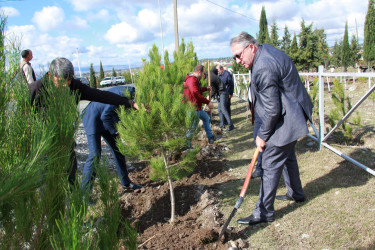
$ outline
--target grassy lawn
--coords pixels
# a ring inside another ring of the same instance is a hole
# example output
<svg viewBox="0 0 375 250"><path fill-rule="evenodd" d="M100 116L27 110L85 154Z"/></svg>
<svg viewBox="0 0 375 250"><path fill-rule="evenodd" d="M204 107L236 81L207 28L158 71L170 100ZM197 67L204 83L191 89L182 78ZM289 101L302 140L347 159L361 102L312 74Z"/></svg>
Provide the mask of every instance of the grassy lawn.
<svg viewBox="0 0 375 250"><path fill-rule="evenodd" d="M249 216L254 208L258 198L260 179L251 180L244 202L229 226L233 226L235 231L250 242L250 248L273 249L370 249L375 249L375 177L325 148L319 150L316 143L312 143L312 139L305 137L298 141L296 148L297 159L299 163L301 178L307 201L302 203L275 201L275 221L271 223L252 226L239 226L236 222L238 218ZM247 118L246 103L234 98L232 102L232 116L236 129L224 135L219 142L227 145L230 149L226 154L228 170L233 178L229 181L221 185L222 194L220 204L226 220L233 208L240 192L253 153L255 149L253 139L251 120ZM362 127L353 127L353 135L359 143L348 145L330 139L327 143L353 158L370 168L375 170L375 126L374 111L375 105L373 100L367 99L357 110L361 117ZM353 106L368 89L367 80L349 83L346 93L351 99ZM331 94L327 91L325 95L326 116L332 106ZM286 189L282 178L279 184L278 194L286 194ZM326 127L330 126L326 122Z"/></svg>

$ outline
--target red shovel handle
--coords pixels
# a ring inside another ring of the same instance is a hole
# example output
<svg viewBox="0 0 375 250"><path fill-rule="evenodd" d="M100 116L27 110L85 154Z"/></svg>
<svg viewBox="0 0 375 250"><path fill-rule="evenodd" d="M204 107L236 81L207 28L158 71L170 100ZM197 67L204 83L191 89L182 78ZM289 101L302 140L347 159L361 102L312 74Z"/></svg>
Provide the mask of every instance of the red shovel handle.
<svg viewBox="0 0 375 250"><path fill-rule="evenodd" d="M257 160L259 153L259 148L257 147L255 151L251 162L246 176L245 181L242 188L240 193L240 197L244 197L245 195L250 181L254 166Z"/></svg>

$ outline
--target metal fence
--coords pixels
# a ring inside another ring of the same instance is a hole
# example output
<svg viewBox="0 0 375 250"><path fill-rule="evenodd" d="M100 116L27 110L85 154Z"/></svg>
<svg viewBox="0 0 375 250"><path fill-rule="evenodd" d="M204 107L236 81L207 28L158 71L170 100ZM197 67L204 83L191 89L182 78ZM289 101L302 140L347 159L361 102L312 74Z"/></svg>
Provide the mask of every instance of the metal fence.
<svg viewBox="0 0 375 250"><path fill-rule="evenodd" d="M318 77L319 95L319 107L318 111L319 115L319 130L316 129L315 125L311 123L315 135L309 134L308 136L314 140L319 144L319 149L323 146L362 169L375 176L375 171L345 154L327 143L327 140L333 133L360 105L375 89L375 83L373 86L370 79L375 77L375 73L342 73L324 72L324 67L320 65L317 73L300 73L299 75L305 77L305 86L309 92L310 90L310 85L308 79L310 77ZM346 90L346 83L347 79L353 79L353 83L355 83L355 78L362 77L368 78L368 86L369 90L365 94L344 116L326 135L325 132L325 124L324 119L325 115L324 98L324 93L325 79L329 92L331 88L329 78L332 77L340 77L340 81L344 83ZM247 100L247 88L244 88L244 85L248 86L251 78L251 73L250 70L248 74L233 74L234 82L234 95L243 100Z"/></svg>

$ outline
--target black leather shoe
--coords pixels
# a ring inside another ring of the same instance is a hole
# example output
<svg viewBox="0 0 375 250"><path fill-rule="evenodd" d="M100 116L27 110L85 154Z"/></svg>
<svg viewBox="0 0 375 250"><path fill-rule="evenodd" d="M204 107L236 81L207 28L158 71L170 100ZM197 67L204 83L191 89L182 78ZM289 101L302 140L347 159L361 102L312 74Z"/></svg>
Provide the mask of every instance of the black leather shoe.
<svg viewBox="0 0 375 250"><path fill-rule="evenodd" d="M226 131L228 132L234 130L236 128L233 126L231 126L227 128Z"/></svg>
<svg viewBox="0 0 375 250"><path fill-rule="evenodd" d="M260 178L261 176L261 170L256 169L252 174L251 179Z"/></svg>
<svg viewBox="0 0 375 250"><path fill-rule="evenodd" d="M134 190L141 189L142 187L141 185L133 184L135 183L131 182L130 183L124 186L122 186L124 189L131 190L129 189Z"/></svg>
<svg viewBox="0 0 375 250"><path fill-rule="evenodd" d="M293 198L286 194L287 195L282 195L276 196L276 199L283 201L290 201L301 202L305 202L306 200L306 198L305 197L301 199L295 200Z"/></svg>
<svg viewBox="0 0 375 250"><path fill-rule="evenodd" d="M251 216L239 219L238 221L237 219L237 223L244 225L253 225L261 223L269 222L273 222L275 220L273 219L257 218L252 215Z"/></svg>

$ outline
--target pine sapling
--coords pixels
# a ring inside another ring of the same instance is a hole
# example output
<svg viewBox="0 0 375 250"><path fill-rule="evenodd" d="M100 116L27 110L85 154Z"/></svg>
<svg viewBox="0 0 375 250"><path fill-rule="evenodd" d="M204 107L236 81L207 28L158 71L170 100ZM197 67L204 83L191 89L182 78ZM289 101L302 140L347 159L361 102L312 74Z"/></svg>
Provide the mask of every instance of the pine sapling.
<svg viewBox="0 0 375 250"><path fill-rule="evenodd" d="M158 52L158 48L154 45L149 53L150 61L144 63L143 70L139 73L139 77L136 81L136 99L137 103L142 103L148 109L143 109L136 111L121 109L119 116L120 120L118 125L118 129L121 139L118 143L120 151L128 155L137 156L141 158L150 158L151 168L150 177L155 180L159 180L168 181L170 189L171 203L171 215L170 222L173 223L175 218L175 199L173 189L173 180L178 180L188 175L193 171L195 164L195 151L194 150L186 154L181 154L187 145L186 133L192 121L195 117L188 114L195 113L193 106L189 103L182 103L182 98L184 78L186 74L192 71L197 62L197 60L192 43L185 45L183 39L178 52L174 54L174 62L170 64L167 51L164 60L165 64L163 70L160 65L161 57Z"/></svg>

